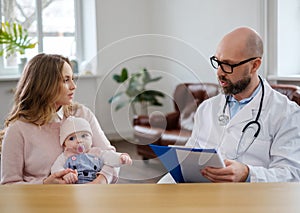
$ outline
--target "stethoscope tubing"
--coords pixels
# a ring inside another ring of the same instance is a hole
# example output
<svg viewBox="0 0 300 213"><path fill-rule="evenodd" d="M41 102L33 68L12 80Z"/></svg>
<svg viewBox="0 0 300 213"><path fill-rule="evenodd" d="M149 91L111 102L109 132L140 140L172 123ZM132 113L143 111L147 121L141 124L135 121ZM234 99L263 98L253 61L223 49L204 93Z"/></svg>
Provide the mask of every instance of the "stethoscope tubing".
<svg viewBox="0 0 300 213"><path fill-rule="evenodd" d="M261 126L258 120L259 120L262 109L264 97L264 94L265 90L263 81L261 77L259 76L258 75L262 88L262 92L259 107L258 112L256 116L255 120L249 122L243 127L242 131L242 135L239 141L236 153L236 159L246 152L253 143L259 134L261 129ZM240 147L240 145L244 136L244 134L247 129L247 128L252 125L257 125L257 129L254 135L254 137L248 147L239 155L238 156L238 151ZM226 98L225 104L223 108L223 114L218 117L219 123L220 125L225 126L227 121L227 118L229 122L229 118L226 114L225 116L225 111L229 101L229 96L230 98L229 94Z"/></svg>

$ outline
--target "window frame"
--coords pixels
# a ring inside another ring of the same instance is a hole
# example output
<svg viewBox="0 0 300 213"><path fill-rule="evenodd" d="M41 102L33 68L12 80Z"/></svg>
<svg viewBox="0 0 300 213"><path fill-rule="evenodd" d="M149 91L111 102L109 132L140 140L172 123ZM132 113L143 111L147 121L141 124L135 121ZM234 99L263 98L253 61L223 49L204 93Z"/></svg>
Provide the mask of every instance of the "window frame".
<svg viewBox="0 0 300 213"><path fill-rule="evenodd" d="M93 44L91 43L95 42L96 34L95 36L96 30L92 30L91 34L87 29L92 26L85 27L84 24L91 21L96 24L96 11L91 13L90 10L91 8L95 8L96 2L95 0L91 0L83 2L83 0L74 0L75 25L75 29L76 51L76 59L79 65L84 61L87 60L87 55L96 55L97 51L96 49L92 49L91 47L96 47L95 43ZM39 44L38 47L38 53L43 52L43 34L42 11L42 6L40 0L35 0L36 7L37 25L37 40ZM4 62L2 56L0 59L0 79L10 78L13 76L17 77L20 75L15 68L4 68ZM0 16L2 9L2 3L0 0ZM13 74L8 74L11 72L8 70L14 70Z"/></svg>
<svg viewBox="0 0 300 213"><path fill-rule="evenodd" d="M279 57L279 50L280 52L279 42L280 36L279 38L280 25L279 27L280 22L279 11L280 9L279 0L269 1L265 0L266 8L267 8L265 17L267 25L266 26L266 40L265 47L266 45L265 51L267 55L266 78L272 83L276 83L295 84L300 86L300 67L296 67L293 69L298 70L296 74L291 74L288 69L286 73L284 70L278 70L282 69L279 65L279 60L285 60Z"/></svg>

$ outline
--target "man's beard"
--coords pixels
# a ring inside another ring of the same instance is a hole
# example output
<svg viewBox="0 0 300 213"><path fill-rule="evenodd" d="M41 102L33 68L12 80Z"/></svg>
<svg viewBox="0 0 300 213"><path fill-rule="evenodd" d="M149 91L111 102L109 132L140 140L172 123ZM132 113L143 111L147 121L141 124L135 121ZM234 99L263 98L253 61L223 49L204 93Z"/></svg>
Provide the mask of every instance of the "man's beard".
<svg viewBox="0 0 300 213"><path fill-rule="evenodd" d="M234 95L238 94L242 92L247 88L251 81L251 77L250 76L246 76L244 79L240 80L237 82L233 84L231 81L222 76L220 76L219 79L220 80L227 82L227 86L222 88L224 94L229 95Z"/></svg>

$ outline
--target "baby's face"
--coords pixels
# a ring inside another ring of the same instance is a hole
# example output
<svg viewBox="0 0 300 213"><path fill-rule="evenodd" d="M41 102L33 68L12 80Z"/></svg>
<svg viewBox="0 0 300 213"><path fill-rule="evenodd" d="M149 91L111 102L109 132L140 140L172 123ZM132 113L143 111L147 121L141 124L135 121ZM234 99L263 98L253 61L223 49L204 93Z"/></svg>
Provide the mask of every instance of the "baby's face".
<svg viewBox="0 0 300 213"><path fill-rule="evenodd" d="M89 149L92 143L92 138L90 133L88 132L82 131L84 132L76 132L69 135L66 139L64 143L65 149L73 150L75 152L83 152Z"/></svg>

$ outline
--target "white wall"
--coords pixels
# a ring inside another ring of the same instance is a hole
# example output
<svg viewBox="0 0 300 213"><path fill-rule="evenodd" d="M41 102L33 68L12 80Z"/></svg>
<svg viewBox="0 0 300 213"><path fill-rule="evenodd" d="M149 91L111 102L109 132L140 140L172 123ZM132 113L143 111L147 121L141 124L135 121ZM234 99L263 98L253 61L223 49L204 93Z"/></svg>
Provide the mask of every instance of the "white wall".
<svg viewBox="0 0 300 213"><path fill-rule="evenodd" d="M236 27L246 25L255 28L264 38L264 0L163 0L96 0L97 12L98 54L98 73L104 76L98 83L97 95L95 103L95 112L106 134L116 133L129 133L131 129L131 119L128 115L128 108L115 112L107 102L119 85L112 81L112 74L120 71L122 67L127 67L131 71L136 71L144 67L154 72L154 76L163 75L163 80L158 83L153 84L153 88L159 88L167 95L172 96L175 86L181 82L216 82L215 74L209 64L209 57L214 54L216 45L224 34ZM171 99L167 98L163 108L155 108L151 109L167 112L172 109Z"/></svg>
<svg viewBox="0 0 300 213"><path fill-rule="evenodd" d="M9 81L4 81L0 80L0 100L1 98L0 105L0 129L4 128L4 124L5 120L7 117L9 112L10 112L13 105L14 93L14 88L16 87L18 79L13 79Z"/></svg>

